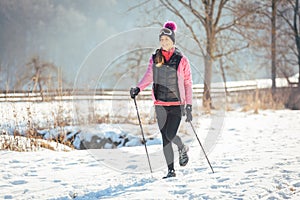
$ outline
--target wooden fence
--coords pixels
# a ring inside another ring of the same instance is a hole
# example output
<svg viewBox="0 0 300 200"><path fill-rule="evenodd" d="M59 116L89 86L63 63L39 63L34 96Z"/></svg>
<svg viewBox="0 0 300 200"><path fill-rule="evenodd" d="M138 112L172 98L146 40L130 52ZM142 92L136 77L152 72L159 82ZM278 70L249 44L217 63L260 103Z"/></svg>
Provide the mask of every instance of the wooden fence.
<svg viewBox="0 0 300 200"><path fill-rule="evenodd" d="M51 91L38 92L26 91L0 91L0 102L31 102L54 101L67 101L90 100L127 100L129 97L129 90L64 90L58 91L55 90ZM242 86L238 86L228 87L227 90L228 92L232 93L240 91L249 91L257 89L257 85L244 85ZM211 97L225 96L226 94L224 87L211 87ZM193 88L193 94L194 98L201 98L203 94L203 87L195 86ZM144 99L151 99L151 89L147 89L140 93L139 98Z"/></svg>

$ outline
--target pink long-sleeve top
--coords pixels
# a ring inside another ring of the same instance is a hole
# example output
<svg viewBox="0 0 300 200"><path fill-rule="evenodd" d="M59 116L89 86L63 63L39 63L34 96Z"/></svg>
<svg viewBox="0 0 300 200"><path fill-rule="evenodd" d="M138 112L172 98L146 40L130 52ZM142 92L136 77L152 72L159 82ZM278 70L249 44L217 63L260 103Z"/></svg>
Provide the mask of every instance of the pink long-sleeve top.
<svg viewBox="0 0 300 200"><path fill-rule="evenodd" d="M165 102L157 100L156 100L152 89L152 98L154 102L154 105L168 106L179 105L183 105L188 104L192 105L192 78L189 61L188 60L185 56L183 56L179 64L177 71L178 83L180 98L180 102ZM139 82L137 87L139 87L141 91L143 90L153 82L153 60L151 55L148 66L147 70L144 75L140 82Z"/></svg>

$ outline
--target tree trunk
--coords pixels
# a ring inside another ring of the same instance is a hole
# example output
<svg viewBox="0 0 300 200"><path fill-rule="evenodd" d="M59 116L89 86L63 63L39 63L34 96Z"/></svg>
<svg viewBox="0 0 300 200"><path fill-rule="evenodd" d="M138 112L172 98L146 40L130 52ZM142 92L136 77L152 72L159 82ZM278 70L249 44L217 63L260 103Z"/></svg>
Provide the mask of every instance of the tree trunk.
<svg viewBox="0 0 300 200"><path fill-rule="evenodd" d="M42 85L41 81L39 78L38 83L40 92L42 100L43 102L45 100L44 97Z"/></svg>
<svg viewBox="0 0 300 200"><path fill-rule="evenodd" d="M299 71L298 83L298 87L300 91L300 38L299 34L297 21L299 5L299 0L296 0L295 4L294 13L294 29L295 39L297 50L298 55L297 53L297 55Z"/></svg>
<svg viewBox="0 0 300 200"><path fill-rule="evenodd" d="M271 24L272 28L271 33L271 69L272 87L272 94L273 98L275 97L276 87L276 8L277 10L276 1L278 0L272 0L272 11Z"/></svg>
<svg viewBox="0 0 300 200"><path fill-rule="evenodd" d="M205 57L205 66L204 79L204 83L203 100L203 105L204 109L208 111L209 112L212 107L211 92L211 87L212 69L212 62L211 53L212 55L211 48L211 40L210 42L208 38L207 45L207 53Z"/></svg>
<svg viewBox="0 0 300 200"><path fill-rule="evenodd" d="M223 64L222 58L220 58L219 61L220 68L222 77L224 84L225 92L227 96L229 93L228 94L227 83L225 71Z"/></svg>
<svg viewBox="0 0 300 200"><path fill-rule="evenodd" d="M204 81L203 102L203 106L206 111L209 112L212 107L211 90L212 67L213 61L214 44L215 38L215 27L213 23L213 5L208 2L203 2L205 6L205 16L204 24L206 32L206 47L205 64Z"/></svg>
<svg viewBox="0 0 300 200"><path fill-rule="evenodd" d="M212 64L211 59L209 55L207 55L205 59L205 68L204 83L203 100L203 106L206 110L210 111L211 107L212 107L211 96L211 84L212 68Z"/></svg>

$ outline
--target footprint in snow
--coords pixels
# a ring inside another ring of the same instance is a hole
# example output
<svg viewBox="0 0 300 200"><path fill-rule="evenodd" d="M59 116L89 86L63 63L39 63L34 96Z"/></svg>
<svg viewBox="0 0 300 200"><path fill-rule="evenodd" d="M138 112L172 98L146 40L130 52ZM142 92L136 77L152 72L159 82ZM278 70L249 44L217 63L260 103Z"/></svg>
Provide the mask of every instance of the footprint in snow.
<svg viewBox="0 0 300 200"><path fill-rule="evenodd" d="M130 165L125 168L127 169L135 169L139 166L135 165Z"/></svg>
<svg viewBox="0 0 300 200"><path fill-rule="evenodd" d="M169 191L174 194L182 195L190 191L190 189L178 189L180 190Z"/></svg>
<svg viewBox="0 0 300 200"><path fill-rule="evenodd" d="M220 178L222 179L218 179L219 184L220 183L230 180L229 178Z"/></svg>
<svg viewBox="0 0 300 200"><path fill-rule="evenodd" d="M256 170L249 170L244 173L250 174L248 173L256 173L258 171Z"/></svg>
<svg viewBox="0 0 300 200"><path fill-rule="evenodd" d="M20 163L20 161L16 160L12 160L8 162L11 164L14 163Z"/></svg>
<svg viewBox="0 0 300 200"><path fill-rule="evenodd" d="M24 180L17 180L15 181L9 182L13 185L20 185L25 184L28 182Z"/></svg>

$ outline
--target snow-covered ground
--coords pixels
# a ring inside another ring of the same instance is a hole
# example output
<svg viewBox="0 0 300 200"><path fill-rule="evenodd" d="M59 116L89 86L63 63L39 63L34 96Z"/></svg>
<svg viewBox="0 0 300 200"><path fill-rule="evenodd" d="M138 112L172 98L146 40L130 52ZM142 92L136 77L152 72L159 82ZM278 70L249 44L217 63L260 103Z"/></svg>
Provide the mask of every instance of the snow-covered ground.
<svg viewBox="0 0 300 200"><path fill-rule="evenodd" d="M257 114L235 111L227 112L222 123L222 130L215 139L214 145L204 145L208 152L208 156L215 172L211 172L210 168L193 134L186 123L182 123L182 127L186 126L187 134L183 133L190 148L189 155L191 160L186 167L180 167L176 160L176 168L177 178L161 179L167 173L160 144L148 145L153 173L150 173L144 146L124 147L118 149L76 150L65 152L61 152L46 150L31 152L0 151L0 199L70 199L76 197L76 199L271 199L300 199L300 125L299 121L300 111L283 110L271 111L261 111ZM200 139L205 144L210 144L206 142L207 134L214 134L210 131L214 125L208 117L200 116L193 121ZM140 127L136 126L132 132L136 132Z"/></svg>

